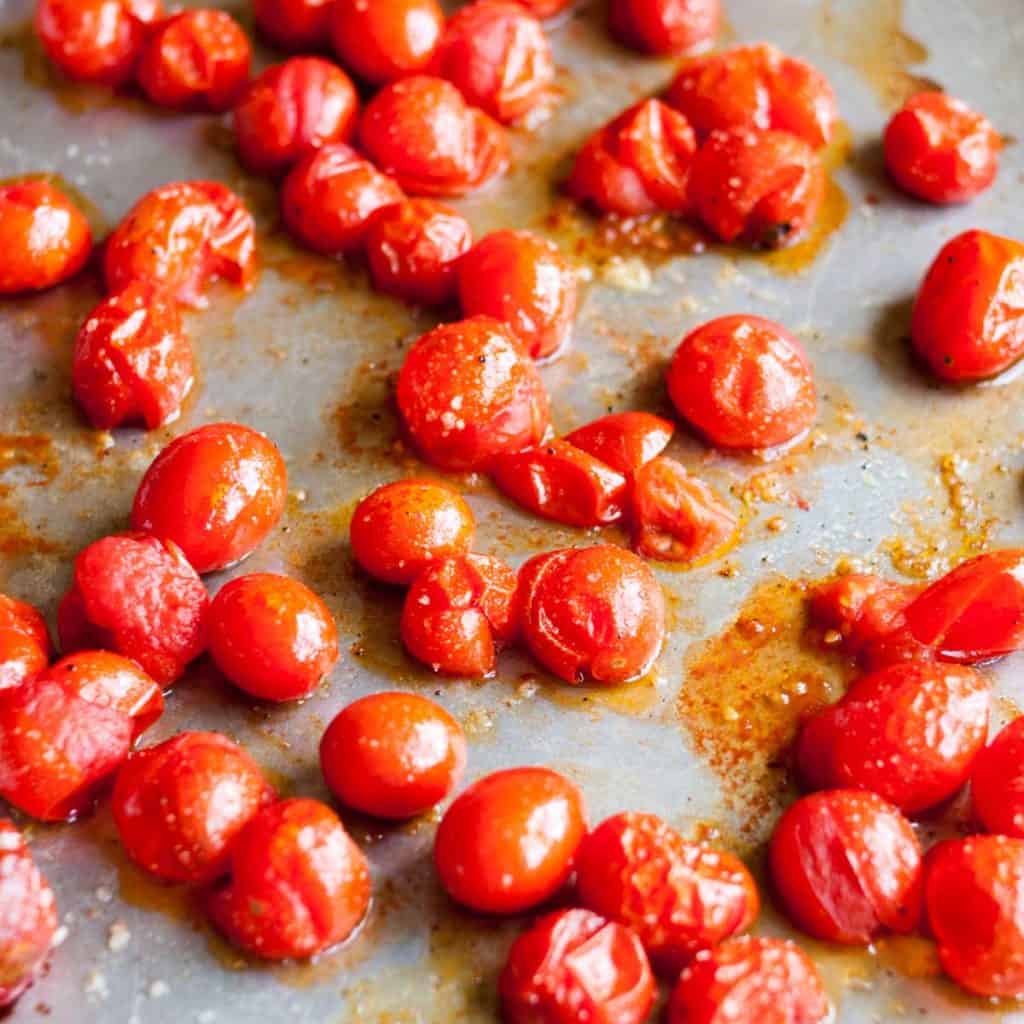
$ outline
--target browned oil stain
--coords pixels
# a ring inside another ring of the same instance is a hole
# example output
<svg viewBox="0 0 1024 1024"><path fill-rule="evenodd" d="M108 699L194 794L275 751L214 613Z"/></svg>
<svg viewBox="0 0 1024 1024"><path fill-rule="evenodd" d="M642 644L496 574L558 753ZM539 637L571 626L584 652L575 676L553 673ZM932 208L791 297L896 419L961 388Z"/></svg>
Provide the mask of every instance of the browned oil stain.
<svg viewBox="0 0 1024 1024"><path fill-rule="evenodd" d="M46 538L24 522L13 496L20 487L46 487L54 480L59 470L56 449L49 437L39 434L0 434L0 555L56 554L62 551L61 545Z"/></svg>

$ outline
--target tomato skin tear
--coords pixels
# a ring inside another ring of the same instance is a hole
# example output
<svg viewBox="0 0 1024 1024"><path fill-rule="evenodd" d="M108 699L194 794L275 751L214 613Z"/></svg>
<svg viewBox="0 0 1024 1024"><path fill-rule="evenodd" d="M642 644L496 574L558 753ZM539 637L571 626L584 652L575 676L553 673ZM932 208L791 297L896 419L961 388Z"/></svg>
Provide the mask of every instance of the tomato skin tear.
<svg viewBox="0 0 1024 1024"><path fill-rule="evenodd" d="M565 441L596 458L615 471L630 478L644 465L661 454L673 436L676 427L670 421L646 412L627 412L609 414L579 428L564 437Z"/></svg>

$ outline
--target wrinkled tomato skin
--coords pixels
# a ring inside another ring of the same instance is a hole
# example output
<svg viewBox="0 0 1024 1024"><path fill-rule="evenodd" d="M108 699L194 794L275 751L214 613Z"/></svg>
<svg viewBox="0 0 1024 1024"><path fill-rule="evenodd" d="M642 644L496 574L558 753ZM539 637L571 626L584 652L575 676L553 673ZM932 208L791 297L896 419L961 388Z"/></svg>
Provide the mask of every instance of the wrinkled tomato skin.
<svg viewBox="0 0 1024 1024"><path fill-rule="evenodd" d="M812 621L821 628L839 633L843 649L851 654L857 655L870 644L892 634L905 625L903 611L922 591L922 586L897 583L876 575L851 573L818 585L812 592L809 611Z"/></svg>
<svg viewBox="0 0 1024 1024"><path fill-rule="evenodd" d="M613 34L626 45L643 52L662 55L681 55L698 51L711 45L718 30L721 12L719 0L612 0L609 11L609 26Z"/></svg>
<svg viewBox="0 0 1024 1024"><path fill-rule="evenodd" d="M466 763L466 739L458 722L440 705L417 694L391 692L368 695L348 705L333 720L320 741L320 763L327 786L340 803L363 813L386 820L404 820L424 813L446 798L459 785Z"/></svg>
<svg viewBox="0 0 1024 1024"><path fill-rule="evenodd" d="M922 865L920 846L911 826L895 807L877 795L863 790L834 789L811 794L792 804L778 823L770 843L769 860L774 886L788 915L797 927L818 939L848 945L865 945L884 932L908 934L918 928L921 919Z"/></svg>
<svg viewBox="0 0 1024 1024"><path fill-rule="evenodd" d="M476 781L449 806L435 835L434 862L442 886L453 900L477 912L497 914L521 913L545 902L563 888L572 871L575 855L587 828L584 798L576 785L550 768L521 767L495 772ZM544 828L539 830L536 823L544 821Z"/></svg>
<svg viewBox="0 0 1024 1024"><path fill-rule="evenodd" d="M302 699L312 693L337 662L340 654L337 629L330 611L321 599L298 580L270 573L259 573L236 578L223 586L211 604L206 621L209 652L218 668L230 682L251 696L261 700L280 702Z"/></svg>
<svg viewBox="0 0 1024 1024"><path fill-rule="evenodd" d="M311 799L290 799L265 807L239 832L231 851L231 879L211 895L206 908L215 926L237 947L263 959L273 961L313 957L348 938L367 914L372 886L366 860L330 807Z"/></svg>
<svg viewBox="0 0 1024 1024"><path fill-rule="evenodd" d="M335 0L331 21L331 31L334 48L342 62L363 80L378 86L425 71L431 63L444 29L444 14L436 0Z"/></svg>
<svg viewBox="0 0 1024 1024"><path fill-rule="evenodd" d="M594 457L629 479L644 465L661 454L667 446L675 431L674 424L664 418L642 412L610 413L564 436L565 441Z"/></svg>
<svg viewBox="0 0 1024 1024"><path fill-rule="evenodd" d="M0 692L14 689L44 671L48 666L51 649L49 633L44 619L40 612L29 604L0 593Z"/></svg>
<svg viewBox="0 0 1024 1024"><path fill-rule="evenodd" d="M1024 718L1017 718L1000 731L989 746L981 751L974 763L971 778L971 794L974 816L988 832L1024 839Z"/></svg>
<svg viewBox="0 0 1024 1024"><path fill-rule="evenodd" d="M955 383L976 381L995 376L1018 361L1024 353L1024 243L973 229L957 236L942 247L921 283L914 305L911 324L911 339L915 351L938 378Z"/></svg>
<svg viewBox="0 0 1024 1024"><path fill-rule="evenodd" d="M263 542L281 518L287 494L287 473L283 457L273 442L264 435L238 423L208 424L178 437L162 450L147 470L136 493L131 514L132 529L175 542L198 573L203 574L223 569L241 561Z"/></svg>
<svg viewBox="0 0 1024 1024"><path fill-rule="evenodd" d="M47 290L76 275L85 266L92 250L92 233L86 218L60 190L42 180L28 180L0 186L0 296Z"/></svg>
<svg viewBox="0 0 1024 1024"><path fill-rule="evenodd" d="M130 859L150 874L166 882L208 883L227 872L232 841L259 810L273 802L276 794L247 752L219 733L183 732L156 746L133 753L120 770L112 793L112 811L121 842Z"/></svg>
<svg viewBox="0 0 1024 1024"><path fill-rule="evenodd" d="M745 866L731 853L687 842L656 815L626 812L607 818L584 838L577 859L576 892L584 907L635 930L657 970L674 977L695 954L751 927L761 907L756 884Z"/></svg>
<svg viewBox="0 0 1024 1024"><path fill-rule="evenodd" d="M257 27L262 35L273 44L285 50L306 52L323 50L329 45L331 17L335 0L253 0L253 13Z"/></svg>
<svg viewBox="0 0 1024 1024"><path fill-rule="evenodd" d="M511 948L499 982L504 1020L510 1024L566 1024L582 1020L613 1024L640 1024L647 1019L655 998L655 985L648 959L634 931L583 909L573 908L546 914L516 940Z"/></svg>
<svg viewBox="0 0 1024 1024"><path fill-rule="evenodd" d="M396 398L403 425L412 443L427 463L447 471L470 471L485 468L490 459L503 452L517 451L540 442L551 426L548 395L537 370L510 327L489 317L480 316L438 327L419 338L407 354L398 377Z"/></svg>

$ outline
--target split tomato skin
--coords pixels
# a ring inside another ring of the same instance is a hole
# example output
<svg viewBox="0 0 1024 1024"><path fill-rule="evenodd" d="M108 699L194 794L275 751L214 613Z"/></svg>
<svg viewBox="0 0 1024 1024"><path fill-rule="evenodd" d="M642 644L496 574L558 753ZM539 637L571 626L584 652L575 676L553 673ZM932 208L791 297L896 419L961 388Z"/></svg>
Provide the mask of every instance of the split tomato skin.
<svg viewBox="0 0 1024 1024"><path fill-rule="evenodd" d="M565 441L594 457L623 476L630 478L644 465L661 454L672 438L676 427L669 420L644 412L611 413L579 428L564 437Z"/></svg>
<svg viewBox="0 0 1024 1024"><path fill-rule="evenodd" d="M404 820L423 814L445 799L459 785L467 758L465 736L459 723L440 705L417 694L390 692L368 695L346 706L331 722L320 743L320 764L327 786L342 805L384 820Z"/></svg>
<svg viewBox="0 0 1024 1024"><path fill-rule="evenodd" d="M891 635L905 624L903 613L908 605L920 594L923 588L919 585L901 584L874 574L850 573L818 585L812 593L809 610L812 621L824 630L834 630L840 634L843 649L854 655L860 654L868 645Z"/></svg>
<svg viewBox="0 0 1024 1024"><path fill-rule="evenodd" d="M971 771L971 797L974 816L986 831L1024 840L1024 718L1017 718L1002 729L988 746L978 754Z"/></svg>
<svg viewBox="0 0 1024 1024"><path fill-rule="evenodd" d="M253 0L252 9L257 28L266 39L276 46L288 51L308 52L326 49L330 41L330 24L335 0Z"/></svg>
<svg viewBox="0 0 1024 1024"><path fill-rule="evenodd" d="M718 30L721 13L719 0L612 0L609 12L609 26L613 34L626 45L643 52L662 55L681 55L696 52L711 45Z"/></svg>
<svg viewBox="0 0 1024 1024"><path fill-rule="evenodd" d="M51 648L49 632L44 619L40 612L30 604L0 593L0 692L14 689L41 673L48 667Z"/></svg>

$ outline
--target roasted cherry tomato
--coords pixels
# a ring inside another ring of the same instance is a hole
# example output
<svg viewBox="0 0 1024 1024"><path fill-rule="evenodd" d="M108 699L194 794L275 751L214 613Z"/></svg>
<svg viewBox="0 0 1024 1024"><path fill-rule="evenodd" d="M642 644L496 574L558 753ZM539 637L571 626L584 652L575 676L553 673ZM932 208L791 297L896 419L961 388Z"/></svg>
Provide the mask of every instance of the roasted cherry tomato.
<svg viewBox="0 0 1024 1024"><path fill-rule="evenodd" d="M661 650L665 634L665 602L661 586L645 562L617 546L599 545L585 548L565 549L536 556L520 569L520 601L523 637L532 655L559 678L571 683L593 682L612 685L631 681L648 671Z"/></svg>
<svg viewBox="0 0 1024 1024"><path fill-rule="evenodd" d="M677 349L666 377L670 396L679 414L717 447L743 449L763 449L789 442L809 429L815 417L817 405L813 372L801 343L780 325L757 316L737 315L718 318L699 327L686 336Z"/></svg>
<svg viewBox="0 0 1024 1024"><path fill-rule="evenodd" d="M973 229L957 236L941 248L919 288L912 314L911 339L916 352L939 378L953 382L972 381L994 376L1018 361L1024 353L1024 243Z"/></svg>
<svg viewBox="0 0 1024 1024"><path fill-rule="evenodd" d="M403 644L409 653L435 671L449 675L483 678L494 674L496 651L515 637L518 627L514 609L517 576L514 570L497 558L471 554L432 563L417 576L406 596L401 619L401 633Z"/></svg>
<svg viewBox="0 0 1024 1024"><path fill-rule="evenodd" d="M240 156L247 168L258 173L280 174L303 157L330 142L345 141L353 134L358 114L359 102L355 87L345 72L328 61L317 57L295 57L282 64L269 68L249 84L233 112L234 125Z"/></svg>
<svg viewBox="0 0 1024 1024"><path fill-rule="evenodd" d="M486 315L505 322L511 326L533 359L554 358L569 344L578 303L576 275L555 244L531 232L502 230L491 233L477 243L460 262L458 275L460 302L465 316Z"/></svg>
<svg viewBox="0 0 1024 1024"><path fill-rule="evenodd" d="M965 202L988 188L997 174L1002 140L988 119L959 100L940 92L923 92L910 97L888 123L884 138L885 163L889 174L904 191L932 203L941 204Z"/></svg>
<svg viewBox="0 0 1024 1024"><path fill-rule="evenodd" d="M565 436L564 440L579 449L592 455L617 472L629 478L648 462L660 455L670 441L675 429L674 425L666 419L644 412L626 412L610 414L593 421Z"/></svg>
<svg viewBox="0 0 1024 1024"><path fill-rule="evenodd" d="M792 804L779 821L771 840L769 854L773 883L788 915L798 927L821 940L852 945L866 944L883 932L910 933L918 927L921 917L922 867L920 845L910 824L898 809L876 794L862 790L834 789L811 794Z"/></svg>
<svg viewBox="0 0 1024 1024"><path fill-rule="evenodd" d="M291 799L269 806L254 816L238 835L231 850L231 879L210 897L207 910L215 924L235 946L267 960L309 958L345 940L361 922L369 906L371 883L366 860L330 807L311 799Z"/></svg>
<svg viewBox="0 0 1024 1024"><path fill-rule="evenodd" d="M818 585L811 594L810 615L814 623L826 631L833 631L840 635L843 649L852 654L858 654L869 644L888 636L905 624L903 611L921 592L922 586L897 583L873 574L851 573Z"/></svg>
<svg viewBox="0 0 1024 1024"><path fill-rule="evenodd" d="M955 794L966 782L976 757L986 742L992 688L986 679L969 668L938 662L903 662L861 677L837 704L824 709L804 724L796 750L803 780L814 789L851 788L871 790L909 815L930 808Z"/></svg>
<svg viewBox="0 0 1024 1024"><path fill-rule="evenodd" d="M350 704L337 715L324 734L320 746L320 764L328 787L341 804L378 818L400 820L422 814L447 797L459 783L466 763L466 741L461 727L444 708L427 698L411 693L389 692L369 695Z"/></svg>
<svg viewBox="0 0 1024 1024"><path fill-rule="evenodd" d="M330 256L341 256L361 247L371 216L378 210L403 200L402 190L394 180L377 169L348 145L336 143L327 145L299 162L287 176L281 192L281 207L284 223L294 238L312 250Z"/></svg>
<svg viewBox="0 0 1024 1024"><path fill-rule="evenodd" d="M74 80L117 87L126 84L133 76L145 40L163 14L161 0L39 0L36 8L35 30L49 59L68 77Z"/></svg>
<svg viewBox="0 0 1024 1024"><path fill-rule="evenodd" d="M287 50L300 51L320 50L329 46L331 17L336 0L253 0L253 14L259 31L272 43Z"/></svg>
<svg viewBox="0 0 1024 1024"><path fill-rule="evenodd" d="M86 319L75 341L72 368L72 386L75 399L94 428L108 430L126 423L141 421L150 430L176 420L195 379L193 351L174 300L166 293L145 280L137 280L103 301Z"/></svg>
<svg viewBox="0 0 1024 1024"><path fill-rule="evenodd" d="M484 468L490 459L503 452L517 451L542 441L550 425L549 399L539 374L510 327L489 317L481 316L441 326L418 338L406 356L397 381L397 403L407 434L424 459L440 469L466 471Z"/></svg>
<svg viewBox="0 0 1024 1024"><path fill-rule="evenodd" d="M438 77L415 76L395 82L381 90L366 107L359 128L360 143L369 158L383 171L393 176L402 188L413 195L436 196L458 196L474 190L504 172L508 164L508 145L504 129L481 110L468 105L456 87Z"/></svg>
<svg viewBox="0 0 1024 1024"><path fill-rule="evenodd" d="M138 62L137 81L147 96L156 105L180 109L198 109L219 112L229 110L238 100L249 78L251 59L251 48L244 30L228 13L214 9L192 9L174 15L159 25L146 42Z"/></svg>
<svg viewBox="0 0 1024 1024"><path fill-rule="evenodd" d="M135 496L131 516L132 528L177 543L198 574L216 571L241 561L266 539L282 515L287 494L287 472L283 458L274 443L263 434L237 423L208 424L178 437L161 451L144 475Z"/></svg>
<svg viewBox="0 0 1024 1024"><path fill-rule="evenodd" d="M243 827L262 809L277 799L273 790L252 758L240 747L219 733L183 732L160 744L132 754L119 772L112 795L112 811L121 842L130 858L147 872L166 882L208 883L227 872L232 844Z"/></svg>
<svg viewBox="0 0 1024 1024"><path fill-rule="evenodd" d="M678 55L695 52L711 45L717 32L721 13L719 0L612 0L609 11L609 25L614 35L627 45L638 50L655 54Z"/></svg>
<svg viewBox="0 0 1024 1024"><path fill-rule="evenodd" d="M298 580L276 574L258 573L237 578L225 584L213 600L207 616L207 636L210 653L219 670L236 686L251 696L268 701L290 701L308 696L334 667L339 657L338 632L331 613L322 600Z"/></svg>
<svg viewBox="0 0 1024 1024"><path fill-rule="evenodd" d="M159 685L169 685L181 676L186 666L205 650L204 619L210 602L204 586L176 544L141 534L122 534L103 538L84 549L75 560L72 585L62 601L58 613L58 631L62 648L65 652L97 647L109 648L137 662Z"/></svg>
<svg viewBox="0 0 1024 1024"><path fill-rule="evenodd" d="M674 975L701 949L708 948L750 927L759 912L760 902L756 885L745 865L728 852L688 842L656 815L627 812L609 817L585 837L578 853L576 887L581 903L598 914L635 929L656 968Z"/></svg>
<svg viewBox="0 0 1024 1024"><path fill-rule="evenodd" d="M0 819L0 876L3 880L3 904L0 913L0 1008L9 1007L31 984L50 950L57 928L57 906L51 887L36 865L21 833L10 820Z"/></svg>
<svg viewBox="0 0 1024 1024"><path fill-rule="evenodd" d="M835 96L826 78L808 63L786 55L768 43L737 47L690 61L682 68L667 92L668 101L688 118L699 136L703 137L718 129L742 129L771 130L792 133L816 148L826 145L833 137L839 122L839 112Z"/></svg>
<svg viewBox="0 0 1024 1024"><path fill-rule="evenodd" d="M930 852L926 862L925 897L929 926L938 943L939 960L945 972L966 990L985 996L1017 999L1024 995L1024 840L999 836L976 836L941 843Z"/></svg>
<svg viewBox="0 0 1024 1024"><path fill-rule="evenodd" d="M646 1021L655 997L655 986L648 959L635 932L585 909L573 908L547 914L518 938L511 948L499 984L503 1008L503 1020L510 1024L567 1024L584 1020L607 1024L641 1024Z"/></svg>
<svg viewBox="0 0 1024 1024"><path fill-rule="evenodd" d="M475 519L469 506L455 489L441 482L420 478L410 478L382 485L361 501L354 512L350 528L350 542L354 558L367 573L385 582L408 586L431 562L467 554L472 546L475 533Z"/></svg>
<svg viewBox="0 0 1024 1024"><path fill-rule="evenodd" d="M39 611L29 604L0 593L0 691L14 689L43 671L47 668L51 649L49 634L44 618Z"/></svg>
<svg viewBox="0 0 1024 1024"><path fill-rule="evenodd" d="M48 289L77 274L89 258L92 248L92 232L85 217L59 189L41 180L28 180L0 186L0 296Z"/></svg>
<svg viewBox="0 0 1024 1024"><path fill-rule="evenodd" d="M822 981L814 962L792 942L780 939L745 936L729 940L714 948L701 950L682 973L670 999L667 1024L724 1024L729 1020L763 1024L822 1024L831 1019L831 1007Z"/></svg>
<svg viewBox="0 0 1024 1024"><path fill-rule="evenodd" d="M980 752L974 763L971 778L971 795L974 815L987 831L1017 838L1024 838L1024 718L1017 718L1000 731L990 745Z"/></svg>
<svg viewBox="0 0 1024 1024"><path fill-rule="evenodd" d="M442 886L455 901L479 912L509 914L522 912L545 902L561 889L570 876L578 846L586 831L586 813L583 797L576 785L555 771L540 767L520 767L492 773L474 783L450 805L437 831L433 857Z"/></svg>
<svg viewBox="0 0 1024 1024"><path fill-rule="evenodd" d="M367 225L364 242L368 262L375 287L379 290L410 302L423 305L443 305L452 300L457 292L457 263L473 244L471 226L457 211L432 200L413 199L384 206L372 216Z"/></svg>
<svg viewBox="0 0 1024 1024"><path fill-rule="evenodd" d="M218 182L172 182L144 195L110 236L105 246L104 269L108 288L114 293L138 278L166 290L178 301L197 309L208 305L204 293L211 282L220 277L247 290L251 285L256 271L254 221L239 197Z"/></svg>
<svg viewBox="0 0 1024 1024"><path fill-rule="evenodd" d="M444 32L431 70L456 85L469 103L482 109L502 123L510 123L526 115L544 100L555 75L554 61L546 35L539 21L520 4L511 0L475 0L453 15Z"/></svg>

